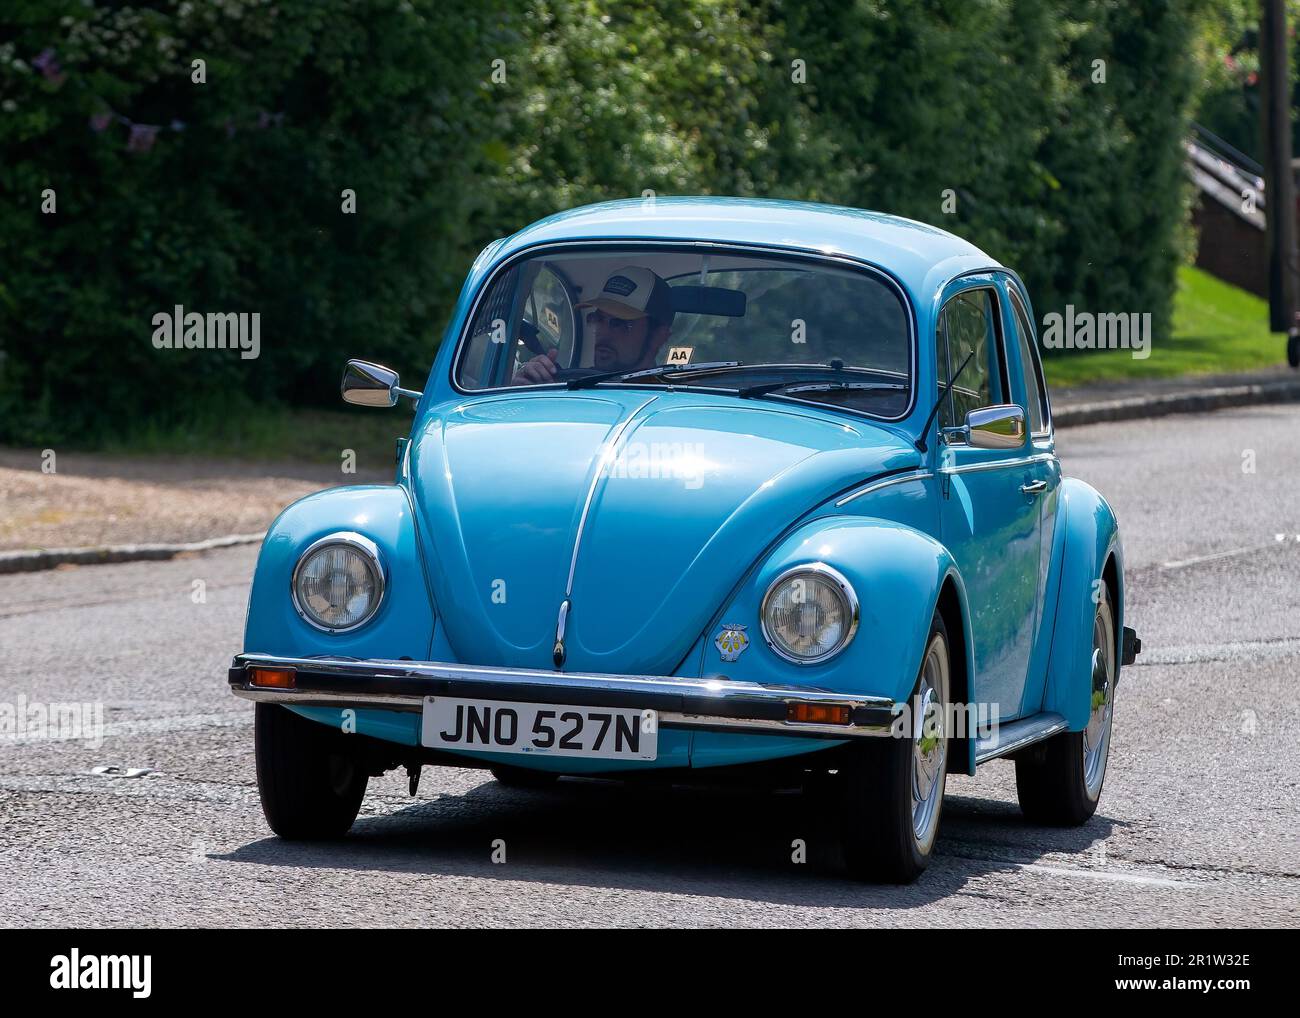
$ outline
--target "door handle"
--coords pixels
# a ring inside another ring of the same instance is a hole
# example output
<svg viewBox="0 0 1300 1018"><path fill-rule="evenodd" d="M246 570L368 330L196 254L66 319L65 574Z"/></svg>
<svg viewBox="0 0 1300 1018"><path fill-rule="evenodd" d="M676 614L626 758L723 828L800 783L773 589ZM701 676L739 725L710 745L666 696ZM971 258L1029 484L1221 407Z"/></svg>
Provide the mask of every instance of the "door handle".
<svg viewBox="0 0 1300 1018"><path fill-rule="evenodd" d="M1028 496L1035 496L1047 490L1048 486L1048 482L1044 480L1038 480L1021 485L1020 489L1022 493Z"/></svg>

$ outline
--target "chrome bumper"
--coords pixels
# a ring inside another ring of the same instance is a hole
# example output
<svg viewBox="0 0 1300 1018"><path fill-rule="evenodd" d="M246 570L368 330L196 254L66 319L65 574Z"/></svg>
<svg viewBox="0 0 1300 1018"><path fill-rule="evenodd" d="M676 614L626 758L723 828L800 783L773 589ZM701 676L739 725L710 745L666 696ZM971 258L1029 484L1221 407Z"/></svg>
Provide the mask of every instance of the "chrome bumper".
<svg viewBox="0 0 1300 1018"><path fill-rule="evenodd" d="M888 735L901 705L882 697L847 695L821 690L712 679L567 672L460 665L452 663L332 658L291 658L262 654L239 654L233 659L228 677L234 694L246 699L297 706L348 707L420 712L426 696L445 696L488 700L656 710L660 727L699 729L839 739ZM790 712L798 705L848 708L848 724L809 723L790 720ZM294 670L294 688L277 688L252 684L251 668Z"/></svg>

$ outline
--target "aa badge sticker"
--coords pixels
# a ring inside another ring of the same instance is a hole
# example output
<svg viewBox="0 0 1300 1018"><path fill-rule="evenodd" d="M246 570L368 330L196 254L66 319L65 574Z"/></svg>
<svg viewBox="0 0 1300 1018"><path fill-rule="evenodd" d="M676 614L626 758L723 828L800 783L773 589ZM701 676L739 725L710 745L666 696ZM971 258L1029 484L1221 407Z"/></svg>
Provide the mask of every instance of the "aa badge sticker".
<svg viewBox="0 0 1300 1018"><path fill-rule="evenodd" d="M715 644L724 662L735 662L749 645L749 638L744 625L724 624L722 630L715 639Z"/></svg>

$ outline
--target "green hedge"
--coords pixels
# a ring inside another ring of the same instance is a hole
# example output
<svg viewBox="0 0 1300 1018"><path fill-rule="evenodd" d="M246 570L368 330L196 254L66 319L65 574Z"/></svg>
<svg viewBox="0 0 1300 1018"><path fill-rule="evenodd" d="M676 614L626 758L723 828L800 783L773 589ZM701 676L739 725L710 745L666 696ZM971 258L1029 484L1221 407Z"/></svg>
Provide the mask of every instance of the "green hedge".
<svg viewBox="0 0 1300 1018"><path fill-rule="evenodd" d="M344 356L363 352L411 371L427 368L437 321L482 238L472 224L491 197L492 166L484 148L493 135L494 102L481 83L489 55L504 37L499 17L473 3L355 4L340 0L265 3L254 0L95 8L46 0L8 0L9 41L0 46L0 309L0 439L11 442L86 441L157 419L182 427L196 405L217 403L235 412L268 400L308 401L335 394ZM222 352L158 350L152 344L152 316L179 304L188 311L261 313L261 357L252 361ZM129 128L117 122L97 132L89 120L107 109L140 124L163 126L148 151L128 151ZM63 81L51 81L30 64L47 47L56 50ZM56 191L57 213L41 214L41 191ZM206 84L192 83L191 61L206 59ZM343 215L343 190L355 190L357 214Z"/></svg>
<svg viewBox="0 0 1300 1018"><path fill-rule="evenodd" d="M0 16L0 442L93 441L145 425L182 427L198 407L238 412L267 401L332 404L342 359L363 354L422 378L470 259L490 240L558 209L647 191L800 197L892 211L952 229L1023 272L1040 315L1069 303L1102 311L1153 311L1159 338L1167 330L1174 272L1187 239L1180 143L1199 76L1194 36L1204 3L1157 0L772 0L756 3L680 0L601 4L584 0L373 0L253 0L89 6L77 0L9 0ZM151 317L178 304L194 312L261 312L261 357L153 348ZM91 119L107 112L163 130L131 152L127 124ZM57 214L41 214L42 189L57 192ZM206 59L207 83L191 82L193 59ZM356 215L342 213L343 188L356 191ZM1093 60L1106 60L1106 83L1092 82Z"/></svg>

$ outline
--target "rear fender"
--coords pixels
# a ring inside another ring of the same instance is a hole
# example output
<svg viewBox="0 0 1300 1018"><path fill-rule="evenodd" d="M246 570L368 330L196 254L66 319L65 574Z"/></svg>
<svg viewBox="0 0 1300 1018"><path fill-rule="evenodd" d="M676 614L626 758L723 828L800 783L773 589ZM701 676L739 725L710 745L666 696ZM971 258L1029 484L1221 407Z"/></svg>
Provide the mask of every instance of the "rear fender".
<svg viewBox="0 0 1300 1018"><path fill-rule="evenodd" d="M1114 589L1110 591L1115 615L1117 677L1121 666L1124 617L1123 554L1117 522L1111 507L1095 489L1074 477L1061 482L1056 546L1053 550L1055 573L1059 576L1048 670L1042 709L1064 715L1072 731L1082 731L1087 725L1092 699L1091 657L1094 617L1108 562L1113 562Z"/></svg>

